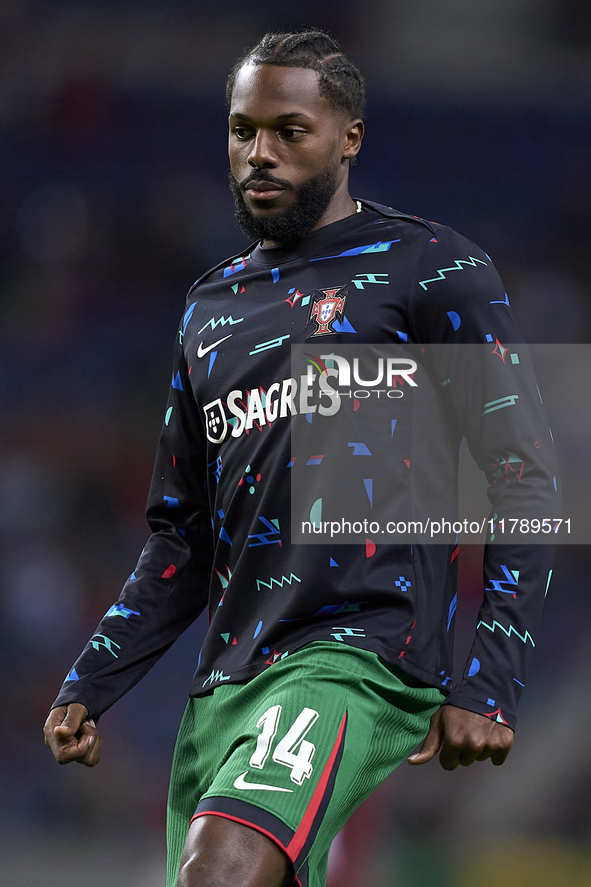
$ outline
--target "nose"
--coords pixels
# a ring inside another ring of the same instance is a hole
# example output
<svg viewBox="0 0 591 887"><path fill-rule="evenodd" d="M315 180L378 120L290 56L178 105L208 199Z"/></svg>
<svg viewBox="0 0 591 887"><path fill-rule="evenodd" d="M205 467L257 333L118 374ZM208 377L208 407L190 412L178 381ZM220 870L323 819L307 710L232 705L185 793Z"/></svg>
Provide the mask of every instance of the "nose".
<svg viewBox="0 0 591 887"><path fill-rule="evenodd" d="M254 138L248 160L249 165L256 169L276 167L277 161L273 147L273 138L272 134L259 129Z"/></svg>

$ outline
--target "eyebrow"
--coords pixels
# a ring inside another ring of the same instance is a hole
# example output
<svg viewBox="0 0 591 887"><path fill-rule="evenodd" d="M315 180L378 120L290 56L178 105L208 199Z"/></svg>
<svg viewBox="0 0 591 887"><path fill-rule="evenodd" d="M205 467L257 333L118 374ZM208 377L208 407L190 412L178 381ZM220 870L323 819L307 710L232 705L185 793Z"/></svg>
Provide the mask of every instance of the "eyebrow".
<svg viewBox="0 0 591 887"><path fill-rule="evenodd" d="M302 118L306 120L311 120L312 118L302 112L292 112L288 113L282 114L274 118L273 117L273 122L283 122L297 118ZM246 121L250 121L252 118L245 114L238 112L231 112L229 115L230 118Z"/></svg>

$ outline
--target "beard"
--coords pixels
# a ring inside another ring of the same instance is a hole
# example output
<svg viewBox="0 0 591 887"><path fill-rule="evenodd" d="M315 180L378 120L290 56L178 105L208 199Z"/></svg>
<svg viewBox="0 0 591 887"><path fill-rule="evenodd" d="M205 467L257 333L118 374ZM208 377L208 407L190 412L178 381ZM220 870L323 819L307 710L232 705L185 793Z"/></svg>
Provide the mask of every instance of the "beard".
<svg viewBox="0 0 591 887"><path fill-rule="evenodd" d="M283 246L289 246L308 236L316 226L329 205L337 189L338 168L329 162L319 173L307 180L297 189L296 198L282 213L256 217L246 205L242 191L252 181L260 182L265 181L280 185L287 190L295 190L290 183L275 178L266 170L254 171L240 184L230 172L229 182L234 201L235 216L241 228L249 238L259 240L268 240Z"/></svg>

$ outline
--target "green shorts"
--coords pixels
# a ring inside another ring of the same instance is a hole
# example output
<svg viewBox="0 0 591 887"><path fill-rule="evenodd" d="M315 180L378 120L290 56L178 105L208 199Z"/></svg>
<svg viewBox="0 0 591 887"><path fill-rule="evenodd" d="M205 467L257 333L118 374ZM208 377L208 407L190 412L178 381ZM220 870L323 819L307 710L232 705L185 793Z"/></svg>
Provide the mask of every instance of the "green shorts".
<svg viewBox="0 0 591 887"><path fill-rule="evenodd" d="M190 698L179 731L172 768L168 809L168 887L175 887L183 848L192 819L209 813L228 818L262 832L283 849L293 864L297 883L303 887L320 887L325 884L328 854L332 840L356 808L393 771L427 733L430 717L444 699L442 692L421 683L373 653L330 642L311 642L246 683L218 687L206 697Z"/></svg>

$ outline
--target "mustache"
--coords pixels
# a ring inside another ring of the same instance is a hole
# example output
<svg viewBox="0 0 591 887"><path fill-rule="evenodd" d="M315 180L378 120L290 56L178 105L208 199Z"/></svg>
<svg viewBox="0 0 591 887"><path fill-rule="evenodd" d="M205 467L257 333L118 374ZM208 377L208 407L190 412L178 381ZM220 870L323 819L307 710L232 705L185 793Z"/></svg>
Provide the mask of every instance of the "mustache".
<svg viewBox="0 0 591 887"><path fill-rule="evenodd" d="M234 180L238 185L241 191L245 190L252 182L267 182L281 187L287 190L293 190L293 186L285 180L279 179L266 170L260 169L262 170L253 170L246 178L239 182L232 176Z"/></svg>

